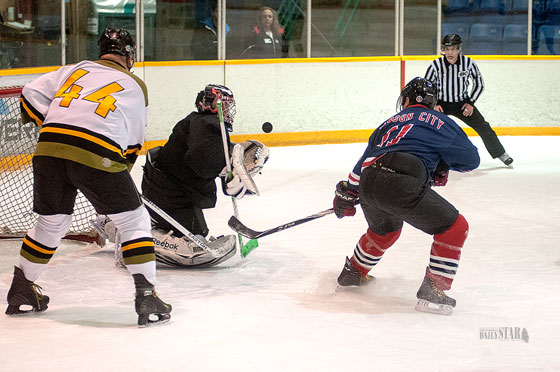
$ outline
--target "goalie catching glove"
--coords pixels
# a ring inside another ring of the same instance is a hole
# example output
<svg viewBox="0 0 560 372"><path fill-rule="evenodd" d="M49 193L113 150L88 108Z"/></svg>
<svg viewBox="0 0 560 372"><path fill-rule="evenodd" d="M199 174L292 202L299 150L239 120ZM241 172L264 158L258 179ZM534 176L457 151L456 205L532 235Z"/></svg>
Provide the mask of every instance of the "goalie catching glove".
<svg viewBox="0 0 560 372"><path fill-rule="evenodd" d="M259 195L258 189L253 179L254 175L259 174L269 157L269 151L267 147L259 141L253 140L249 140L239 144L235 144L232 152L231 163L233 168L231 175L227 175L227 169L224 169L220 175L222 180L222 187L225 194L240 199L245 195Z"/></svg>

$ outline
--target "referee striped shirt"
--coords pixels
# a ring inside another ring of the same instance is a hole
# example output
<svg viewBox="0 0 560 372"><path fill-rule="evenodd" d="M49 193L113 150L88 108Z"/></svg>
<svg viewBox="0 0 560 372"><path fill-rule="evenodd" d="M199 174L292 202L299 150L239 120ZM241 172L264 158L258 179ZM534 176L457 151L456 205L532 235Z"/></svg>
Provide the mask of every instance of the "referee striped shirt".
<svg viewBox="0 0 560 372"><path fill-rule="evenodd" d="M458 57L456 64L450 64L444 56L439 57L431 63L426 73L425 78L435 83L438 88L438 101L449 102L461 102L466 101L473 105L484 91L484 84L482 76L475 62L470 58L461 54ZM469 94L469 86L472 81L472 89Z"/></svg>

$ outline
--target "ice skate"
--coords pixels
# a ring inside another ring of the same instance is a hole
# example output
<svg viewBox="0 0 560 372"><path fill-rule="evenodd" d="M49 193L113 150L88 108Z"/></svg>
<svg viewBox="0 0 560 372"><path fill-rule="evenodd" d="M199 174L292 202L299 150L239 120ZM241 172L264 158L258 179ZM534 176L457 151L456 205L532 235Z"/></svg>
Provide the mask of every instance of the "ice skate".
<svg viewBox="0 0 560 372"><path fill-rule="evenodd" d="M140 327L144 327L156 324L167 323L171 317L172 306L163 302L159 297L154 289L154 286L148 282L143 274L133 274L136 289L135 304L135 309L138 315L138 324ZM150 316L154 316L158 319L150 319Z"/></svg>
<svg viewBox="0 0 560 372"><path fill-rule="evenodd" d="M499 155L499 159L507 166L510 166L513 162L513 160L506 152L500 156Z"/></svg>
<svg viewBox="0 0 560 372"><path fill-rule="evenodd" d="M426 275L417 293L418 302L415 307L416 311L447 315L451 315L456 304L456 300L446 295L443 290L438 289L432 279L427 276Z"/></svg>
<svg viewBox="0 0 560 372"><path fill-rule="evenodd" d="M351 260L346 256L345 264L343 269L337 280L338 284L343 287L348 286L363 286L369 283L374 280L374 277L369 275L363 275L360 271L353 267Z"/></svg>
<svg viewBox="0 0 560 372"><path fill-rule="evenodd" d="M40 312L44 311L48 308L49 298L48 296L42 294L41 287L26 279L22 270L18 267L14 267L14 275L12 283L7 296L8 306L5 313L8 315L15 315L33 312ZM20 309L20 306L32 307L28 310Z"/></svg>
<svg viewBox="0 0 560 372"><path fill-rule="evenodd" d="M99 237L99 241L98 244L103 247L107 241L115 243L117 233L115 224L107 216L103 215L98 215L95 219L90 221L90 224L93 226Z"/></svg>
<svg viewBox="0 0 560 372"><path fill-rule="evenodd" d="M120 235L116 234L114 246L114 263L116 267L125 268L126 268L126 264L125 264L122 250L120 242Z"/></svg>

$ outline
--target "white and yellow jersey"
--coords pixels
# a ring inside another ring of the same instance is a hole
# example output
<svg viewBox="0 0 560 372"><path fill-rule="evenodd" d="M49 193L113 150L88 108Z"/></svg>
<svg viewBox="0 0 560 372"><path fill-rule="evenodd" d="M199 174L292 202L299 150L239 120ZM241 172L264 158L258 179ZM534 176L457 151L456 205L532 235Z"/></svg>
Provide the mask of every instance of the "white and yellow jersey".
<svg viewBox="0 0 560 372"><path fill-rule="evenodd" d="M57 70L46 74L25 85L20 99L23 120L30 119L41 128L35 156L49 156L67 159L98 169L110 172L118 172L130 168L136 159L144 141L147 119L148 97L144 82L116 63L108 60L84 61L77 64L64 66Z"/></svg>

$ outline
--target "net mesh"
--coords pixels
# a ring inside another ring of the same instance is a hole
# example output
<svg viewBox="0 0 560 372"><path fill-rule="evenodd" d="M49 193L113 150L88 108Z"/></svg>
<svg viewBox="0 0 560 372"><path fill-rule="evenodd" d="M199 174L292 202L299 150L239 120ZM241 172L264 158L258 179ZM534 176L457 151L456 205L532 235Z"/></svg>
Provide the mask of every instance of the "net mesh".
<svg viewBox="0 0 560 372"><path fill-rule="evenodd" d="M33 188L32 157L39 134L39 129L32 122L22 125L20 115L19 98L22 87L0 87L0 237L23 237L29 229L33 227L36 221L37 217L33 210ZM74 236L80 240L87 240L87 236L96 236L89 221L95 217L95 209L79 191L74 208L73 222L67 236Z"/></svg>

